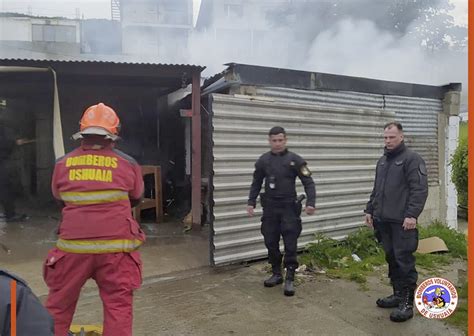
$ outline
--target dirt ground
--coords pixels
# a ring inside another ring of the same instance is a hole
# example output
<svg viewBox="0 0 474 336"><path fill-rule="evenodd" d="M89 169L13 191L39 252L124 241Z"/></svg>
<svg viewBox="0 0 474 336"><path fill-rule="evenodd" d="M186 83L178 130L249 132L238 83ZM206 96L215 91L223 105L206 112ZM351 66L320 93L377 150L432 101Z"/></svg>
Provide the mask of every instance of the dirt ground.
<svg viewBox="0 0 474 336"><path fill-rule="evenodd" d="M353 282L328 278L324 275L308 276L300 275L296 295L290 298L283 295L281 286L274 288L264 288L262 282L267 275L264 262L253 263L248 266L228 267L215 269L208 266L208 230L183 235L180 223L167 223L156 226L145 225L149 238L142 250L144 265L144 285L135 295L134 318L134 336L157 335L368 335L463 335L461 331L440 321L426 319L416 312L414 319L400 325L389 321L390 311L375 307L375 299L391 292L385 281L380 276L369 278L369 291L360 290L359 285ZM49 215L34 215L31 220L25 223L0 224L0 242L13 251L9 254L0 248L0 265L18 274L27 280L43 301L48 291L42 280L42 263L48 249L54 245L57 218L54 213ZM102 324L102 305L94 283L90 282L83 289L74 320L75 324ZM465 270L465 264L452 266L446 277L456 283L459 269ZM422 274L423 280L429 274Z"/></svg>
<svg viewBox="0 0 474 336"><path fill-rule="evenodd" d="M215 270L207 267L154 278L147 279L142 289L136 292L135 300L134 335L297 335L463 335L460 331L440 321L426 319L417 313L413 319L405 323L397 324L389 320L390 309L380 309L375 306L375 299L389 292L389 287L382 284L379 278L370 278L369 291L361 291L356 283L340 280L332 280L323 275L306 278L297 288L295 297L284 297L281 286L274 288L264 288L262 281L267 275L264 269L264 263L257 263L247 267L240 267ZM75 323L100 323L100 302L95 289L84 293L75 318Z"/></svg>

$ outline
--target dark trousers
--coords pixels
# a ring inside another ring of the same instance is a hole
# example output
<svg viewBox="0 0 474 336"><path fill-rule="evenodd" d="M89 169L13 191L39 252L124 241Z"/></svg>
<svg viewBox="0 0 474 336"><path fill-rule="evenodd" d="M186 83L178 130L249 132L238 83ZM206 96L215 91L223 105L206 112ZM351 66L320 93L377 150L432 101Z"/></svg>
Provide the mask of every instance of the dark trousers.
<svg viewBox="0 0 474 336"><path fill-rule="evenodd" d="M374 220L374 226L375 234L378 240L383 246L384 251L389 270L388 275L393 286L416 288L418 276L415 265L416 260L414 254L418 246L418 229L406 230L403 229L402 223L397 223L385 221Z"/></svg>
<svg viewBox="0 0 474 336"><path fill-rule="evenodd" d="M14 187L14 173L10 167L7 162L0 162L0 203L3 208L4 214L7 218L15 216L15 201L17 192Z"/></svg>
<svg viewBox="0 0 474 336"><path fill-rule="evenodd" d="M297 240L302 230L301 220L297 211L294 203L276 203L271 202L264 207L262 221L261 231L264 237L265 246L268 250L269 262L274 267L280 267L282 260L282 256L279 244L281 235L283 237L285 254L284 255L284 266L288 269L295 269L298 267L297 252Z"/></svg>

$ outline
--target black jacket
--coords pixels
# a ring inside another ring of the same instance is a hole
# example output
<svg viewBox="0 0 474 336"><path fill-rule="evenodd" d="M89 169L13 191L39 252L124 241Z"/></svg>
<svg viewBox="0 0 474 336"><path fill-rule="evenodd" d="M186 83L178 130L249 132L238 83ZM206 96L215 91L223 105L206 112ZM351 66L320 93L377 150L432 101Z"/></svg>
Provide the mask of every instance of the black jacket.
<svg viewBox="0 0 474 336"><path fill-rule="evenodd" d="M249 195L248 205L255 206L257 197L261 189L263 180L265 179L265 196L270 199L285 201L292 201L296 200L295 178L298 176L303 183L307 199L306 205L314 207L315 203L316 194L314 181L311 177L311 173L307 167L306 162L298 155L285 149L284 152L276 154L270 151L262 155L255 164L255 170L253 175L253 179Z"/></svg>
<svg viewBox="0 0 474 336"><path fill-rule="evenodd" d="M0 163L1 163L8 159L11 155L14 149L16 144L15 142L15 138L13 130L1 121L0 122Z"/></svg>
<svg viewBox="0 0 474 336"><path fill-rule="evenodd" d="M38 299L32 292L24 280L14 275L3 270L0 270L0 336L10 336L10 331L11 325L10 321L11 317L10 312L11 305L10 300L10 287L12 279L16 281L16 294L17 301L16 305L17 327L17 336L29 335L42 336L54 336L54 326L52 318L47 311L42 305Z"/></svg>
<svg viewBox="0 0 474 336"><path fill-rule="evenodd" d="M384 154L377 163L375 180L373 190L370 196L370 200L367 204L365 212L383 221L402 222L409 217L418 218L424 207L428 194L427 172L424 160L418 154L407 148L403 142L399 146L391 151L385 150Z"/></svg>

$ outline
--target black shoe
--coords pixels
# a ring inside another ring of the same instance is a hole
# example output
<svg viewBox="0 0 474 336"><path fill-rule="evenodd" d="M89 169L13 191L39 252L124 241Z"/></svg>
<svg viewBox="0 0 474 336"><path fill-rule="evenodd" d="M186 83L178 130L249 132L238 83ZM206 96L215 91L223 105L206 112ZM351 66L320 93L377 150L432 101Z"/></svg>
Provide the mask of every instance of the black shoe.
<svg viewBox="0 0 474 336"><path fill-rule="evenodd" d="M413 317L413 306L414 294L414 290L410 288L404 288L402 292L402 298L398 308L393 311L390 315L390 320L394 322L404 322Z"/></svg>
<svg viewBox="0 0 474 336"><path fill-rule="evenodd" d="M283 278L281 273L273 273L272 276L264 281L264 286L267 287L273 287L282 283L283 283Z"/></svg>
<svg viewBox="0 0 474 336"><path fill-rule="evenodd" d="M27 220L30 218L25 214L16 214L14 215L9 217L5 217L5 221L8 222L22 222Z"/></svg>
<svg viewBox="0 0 474 336"><path fill-rule="evenodd" d="M378 307L383 308L394 308L398 307L402 299L402 295L401 291L397 286L393 286L393 294L389 296L382 298L377 299L376 304Z"/></svg>
<svg viewBox="0 0 474 336"><path fill-rule="evenodd" d="M284 288L284 295L287 296L294 296L295 292L293 280L286 279L285 281Z"/></svg>
<svg viewBox="0 0 474 336"><path fill-rule="evenodd" d="M287 267L285 282L284 287L284 295L287 296L292 296L295 294L294 283L295 272L295 268L291 267Z"/></svg>

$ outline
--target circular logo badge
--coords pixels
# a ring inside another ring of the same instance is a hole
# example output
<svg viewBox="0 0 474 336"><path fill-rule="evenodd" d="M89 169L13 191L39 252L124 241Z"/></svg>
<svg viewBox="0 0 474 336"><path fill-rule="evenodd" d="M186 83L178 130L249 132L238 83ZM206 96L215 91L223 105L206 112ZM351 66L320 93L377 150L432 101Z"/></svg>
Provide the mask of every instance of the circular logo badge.
<svg viewBox="0 0 474 336"><path fill-rule="evenodd" d="M458 302L458 295L455 286L449 281L443 278L433 277L434 278L429 278L422 282L417 288L415 294L415 300L416 306L421 315L427 318L434 319L443 319L451 315L454 311Z"/></svg>

